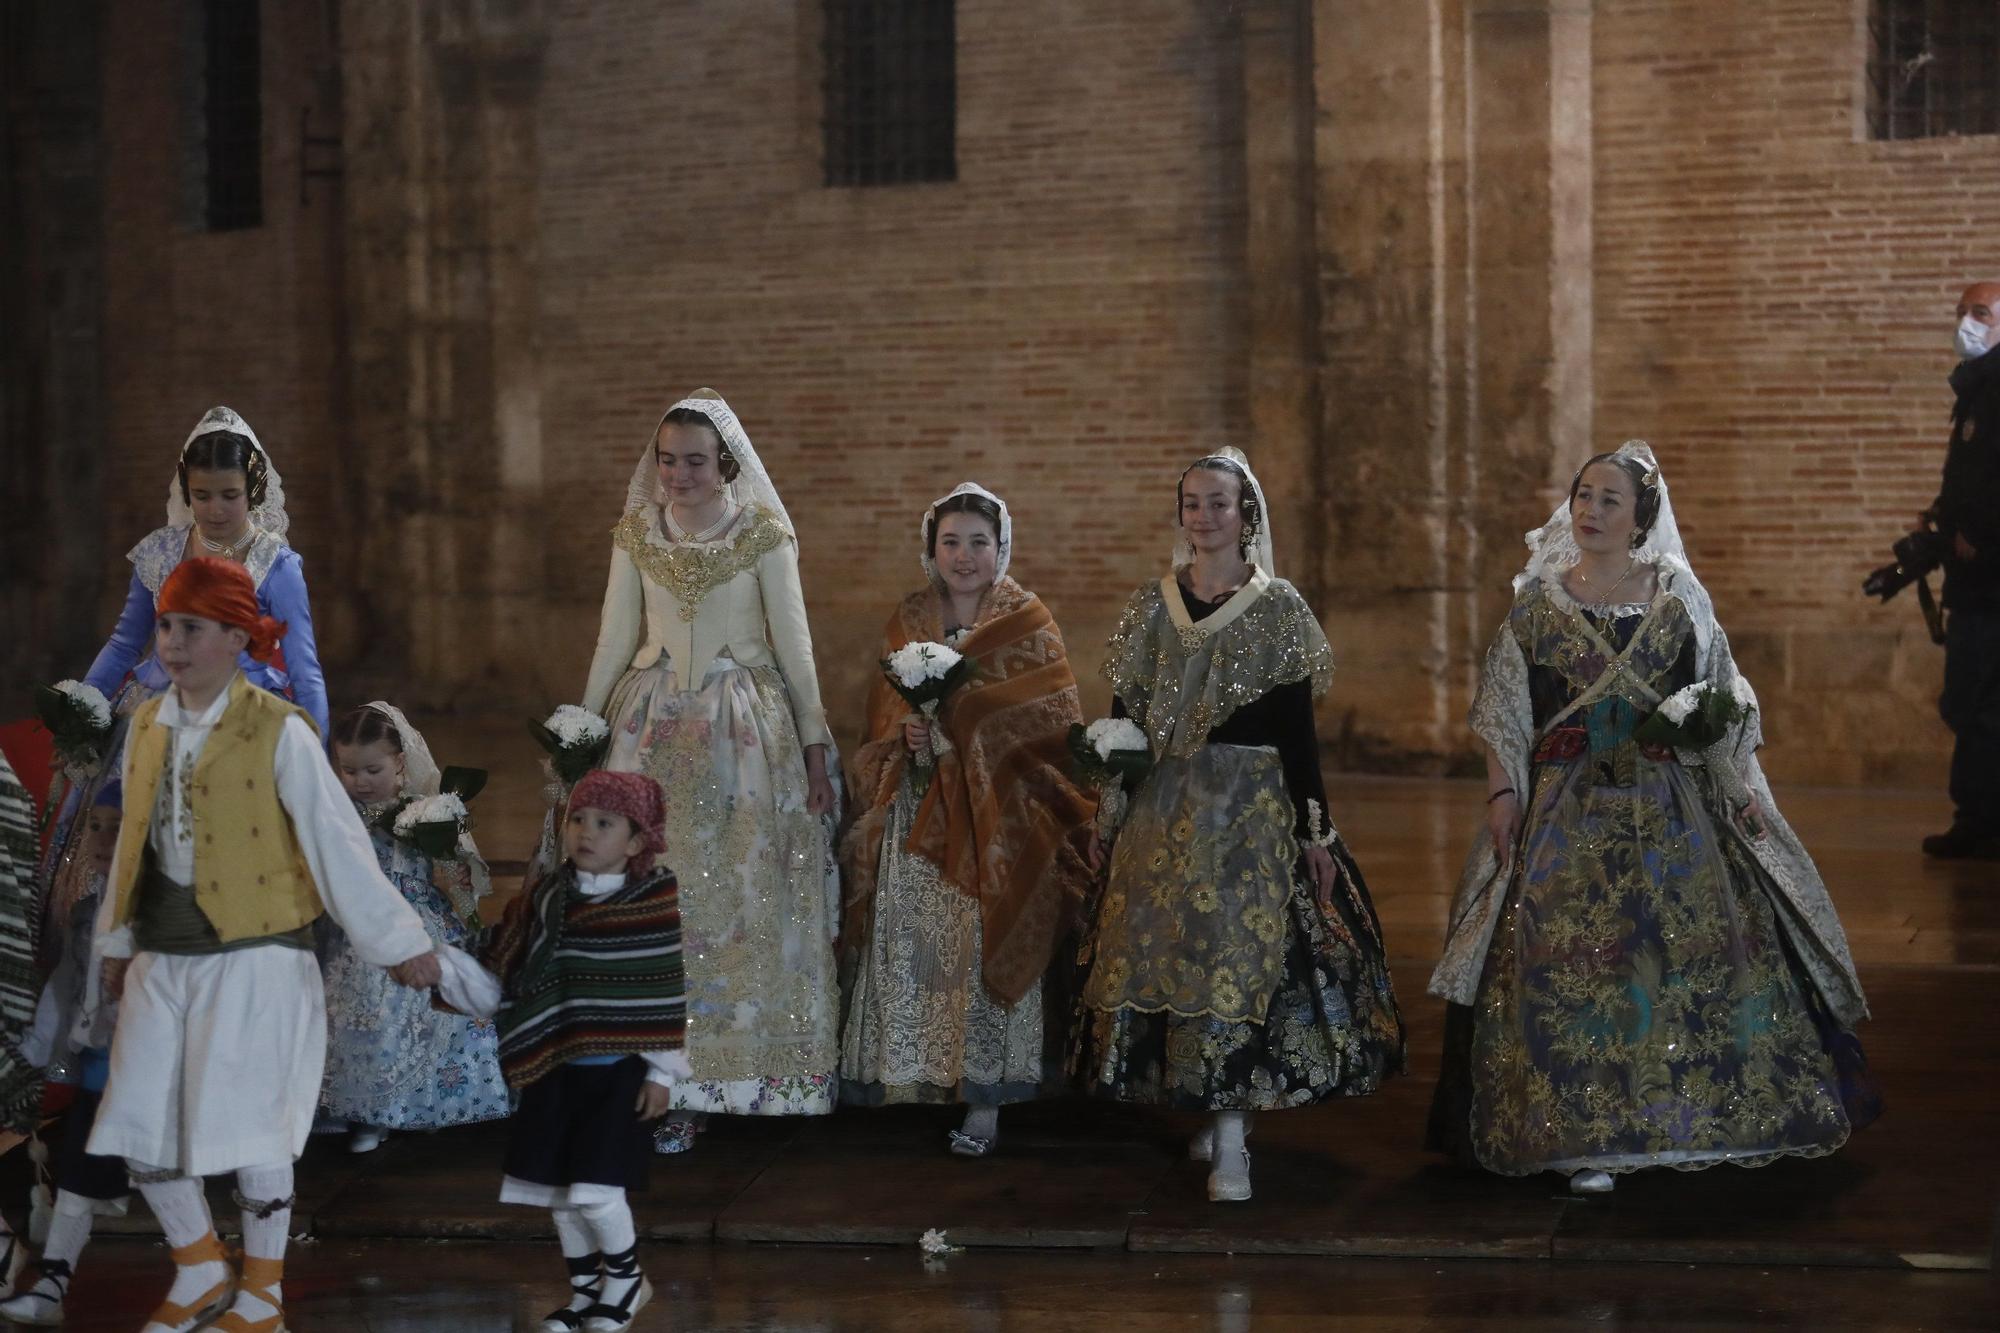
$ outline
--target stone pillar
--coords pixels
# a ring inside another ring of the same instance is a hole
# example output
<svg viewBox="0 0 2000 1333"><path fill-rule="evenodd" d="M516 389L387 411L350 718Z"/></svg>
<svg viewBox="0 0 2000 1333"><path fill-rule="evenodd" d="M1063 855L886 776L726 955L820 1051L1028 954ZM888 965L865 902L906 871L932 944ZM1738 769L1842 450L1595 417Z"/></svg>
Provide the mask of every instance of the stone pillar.
<svg viewBox="0 0 2000 1333"><path fill-rule="evenodd" d="M1280 573L1293 581L1314 607L1322 606L1324 567L1317 554L1323 529L1324 473L1319 465L1320 319L1314 275L1315 188L1313 127L1312 16L1309 0L1249 0L1241 12L1242 28L1246 206L1246 283L1249 425L1245 445L1265 489L1272 516Z"/></svg>
<svg viewBox="0 0 2000 1333"><path fill-rule="evenodd" d="M1587 0L1318 0L1315 10L1317 238L1322 347L1319 466L1324 478L1326 622L1343 666L1327 726L1342 761L1357 766L1414 771L1471 771L1477 762L1463 720L1481 656L1506 607L1509 578L1524 557L1519 535L1548 512L1551 479L1589 444L1589 12Z"/></svg>
<svg viewBox="0 0 2000 1333"><path fill-rule="evenodd" d="M76 608L95 608L112 570L100 532L107 436L101 348L104 291L102 67L103 12L99 4L60 0L24 0L0 8L0 285L0 494L6 497L7 521L0 529L0 622L9 627L0 651L0 717L25 714L33 685L82 673L101 640L103 626Z"/></svg>
<svg viewBox="0 0 2000 1333"><path fill-rule="evenodd" d="M547 541L537 328L537 101L549 20L541 3L489 6L438 0L420 5L362 7L344 25L351 340L355 445L369 462L370 594L376 603L385 651L371 663L384 677L421 682L437 696L412 702L438 708L486 682L532 680L544 698L567 698L576 682L534 680L535 642L545 605Z"/></svg>

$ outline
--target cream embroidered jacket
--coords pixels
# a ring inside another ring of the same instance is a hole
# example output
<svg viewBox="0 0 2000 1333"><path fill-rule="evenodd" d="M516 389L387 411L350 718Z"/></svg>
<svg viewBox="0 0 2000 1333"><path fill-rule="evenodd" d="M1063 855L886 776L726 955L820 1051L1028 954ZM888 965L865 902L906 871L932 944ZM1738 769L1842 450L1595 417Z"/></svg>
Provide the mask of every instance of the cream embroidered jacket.
<svg viewBox="0 0 2000 1333"><path fill-rule="evenodd" d="M795 542L770 512L754 507L747 510L724 537L714 542L669 544L660 533L651 509L632 510L616 528L598 640L583 700L583 706L602 715L614 687L626 669L646 669L664 657L676 666L682 688L698 688L715 660L724 657L746 668L775 667L784 678L801 745L830 744L807 624Z"/></svg>

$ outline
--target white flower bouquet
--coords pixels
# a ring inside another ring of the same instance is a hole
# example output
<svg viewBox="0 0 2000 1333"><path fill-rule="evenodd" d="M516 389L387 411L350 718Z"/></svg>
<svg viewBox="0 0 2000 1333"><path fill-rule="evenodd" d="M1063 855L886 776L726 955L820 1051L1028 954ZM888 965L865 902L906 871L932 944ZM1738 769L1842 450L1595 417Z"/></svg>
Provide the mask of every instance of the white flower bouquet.
<svg viewBox="0 0 2000 1333"><path fill-rule="evenodd" d="M602 717L580 706L566 704L558 707L544 722L530 722L530 730L547 754L553 775L565 787L573 786L583 775L599 765L608 747L610 735L609 723Z"/></svg>
<svg viewBox="0 0 2000 1333"><path fill-rule="evenodd" d="M935 725L944 699L977 670L977 659L963 655L944 644L932 641L906 643L881 661L881 667L891 686L922 716L931 729L931 746L913 756L915 789L920 793L927 791L935 766L935 755L942 753L946 743Z"/></svg>
<svg viewBox="0 0 2000 1333"><path fill-rule="evenodd" d="M1735 676L1727 689L1719 689L1704 681L1686 687L1663 700L1657 710L1637 726L1635 736L1638 741L1688 750L1703 751L1723 740L1732 727L1756 712L1755 699L1740 676Z"/></svg>
<svg viewBox="0 0 2000 1333"><path fill-rule="evenodd" d="M1149 741L1143 729L1130 718L1104 718L1087 724L1072 724L1068 740L1072 761L1080 779L1098 788L1100 797L1094 823L1101 838L1108 843L1123 821L1129 801L1128 792L1136 789L1149 773L1153 763Z"/></svg>
<svg viewBox="0 0 2000 1333"><path fill-rule="evenodd" d="M1130 718L1103 718L1088 724L1073 724L1069 733L1069 747L1079 775L1085 780L1101 788L1117 785L1136 787L1150 771L1152 760L1149 741L1144 731Z"/></svg>
<svg viewBox="0 0 2000 1333"><path fill-rule="evenodd" d="M395 836L433 859L458 859L463 838L472 825L467 804L483 790L489 774L483 769L448 765L441 774L439 795L409 799L385 812L380 822Z"/></svg>
<svg viewBox="0 0 2000 1333"><path fill-rule="evenodd" d="M469 814L463 798L455 792L442 792L438 795L418 798L403 805L394 818L393 831L395 836L435 859L456 856L460 838L468 825Z"/></svg>
<svg viewBox="0 0 2000 1333"><path fill-rule="evenodd" d="M111 707L105 696L92 685L66 678L53 686L39 687L35 694L38 718L51 733L59 762L74 775L92 770L103 759L113 722Z"/></svg>

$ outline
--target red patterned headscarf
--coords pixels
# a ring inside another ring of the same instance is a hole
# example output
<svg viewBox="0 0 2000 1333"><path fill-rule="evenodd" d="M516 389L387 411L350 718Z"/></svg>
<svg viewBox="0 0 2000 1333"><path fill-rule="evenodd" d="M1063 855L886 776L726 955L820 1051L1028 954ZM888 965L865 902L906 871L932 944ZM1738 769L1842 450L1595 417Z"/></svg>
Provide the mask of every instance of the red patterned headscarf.
<svg viewBox="0 0 2000 1333"><path fill-rule="evenodd" d="M652 868L655 858L666 851L664 832L664 798L658 782L641 773L593 770L582 777L571 792L568 809L592 808L623 816L642 839L642 850L628 862L627 874L634 877L644 875Z"/></svg>
<svg viewBox="0 0 2000 1333"><path fill-rule="evenodd" d="M232 561L216 557L195 557L183 560L164 581L157 603L157 614L179 613L197 616L244 630L251 638L247 650L253 660L262 663L270 662L289 626L260 613L254 584L244 568Z"/></svg>

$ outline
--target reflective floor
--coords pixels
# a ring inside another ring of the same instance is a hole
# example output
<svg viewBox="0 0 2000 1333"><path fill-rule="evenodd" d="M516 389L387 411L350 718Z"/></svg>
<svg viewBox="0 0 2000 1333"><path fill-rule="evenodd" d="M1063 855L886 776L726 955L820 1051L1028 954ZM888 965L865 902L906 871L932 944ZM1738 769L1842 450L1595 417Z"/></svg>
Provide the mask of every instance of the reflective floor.
<svg viewBox="0 0 2000 1333"><path fill-rule="evenodd" d="M718 1121L691 1155L659 1160L638 1209L644 1263L660 1292L640 1329L823 1330L1535 1329L1577 1327L1741 1329L1996 1329L2000 1307L1989 1273L2000 1168L2000 1052L1990 1016L2000 1008L2000 865L1926 863L1916 842L1945 823L1946 803L1936 794L1790 790L1779 797L1832 883L1877 1013L1862 1033L1888 1098L1888 1114L1831 1160L1628 1178L1609 1199L1573 1200L1554 1179L1511 1181L1447 1170L1418 1147L1439 1046L1439 1007L1421 993L1453 881L1482 813L1477 784L1347 778L1332 784L1337 818L1376 891L1411 1032L1411 1074L1370 1099L1260 1117L1252 1143L1257 1196L1248 1205L1210 1205L1181 1149L1186 1119L1059 1101L1007 1112L997 1155L974 1163L940 1151L948 1110L849 1111L817 1121ZM562 1270L542 1215L494 1202L501 1130L482 1128L399 1138L363 1160L316 1141L302 1170L289 1325L295 1330L525 1330L563 1294ZM476 805L481 845L500 864L524 858L540 821L533 747L519 728L498 722L428 727L440 760L491 766L494 784ZM85 1253L70 1328L134 1330L164 1288L168 1259L155 1243L109 1234ZM927 1263L914 1240L932 1226L969 1249ZM106 1230L145 1231L138 1216Z"/></svg>

